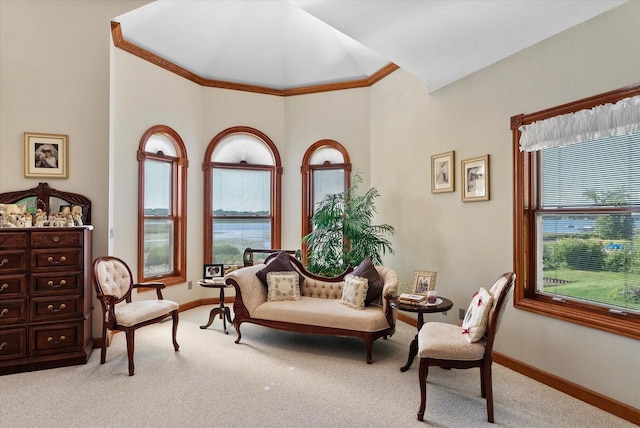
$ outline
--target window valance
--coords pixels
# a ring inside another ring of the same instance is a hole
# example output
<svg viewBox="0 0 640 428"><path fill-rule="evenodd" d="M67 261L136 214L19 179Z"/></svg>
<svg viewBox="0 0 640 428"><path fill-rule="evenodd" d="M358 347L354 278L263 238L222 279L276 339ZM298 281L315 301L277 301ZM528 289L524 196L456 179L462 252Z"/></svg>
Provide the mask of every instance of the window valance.
<svg viewBox="0 0 640 428"><path fill-rule="evenodd" d="M640 132L640 95L622 99L615 103L608 103L591 108L553 117L518 127L521 133L520 142L520 151L530 152L552 147L559 147L574 143L595 140L608 137L624 135Z"/></svg>

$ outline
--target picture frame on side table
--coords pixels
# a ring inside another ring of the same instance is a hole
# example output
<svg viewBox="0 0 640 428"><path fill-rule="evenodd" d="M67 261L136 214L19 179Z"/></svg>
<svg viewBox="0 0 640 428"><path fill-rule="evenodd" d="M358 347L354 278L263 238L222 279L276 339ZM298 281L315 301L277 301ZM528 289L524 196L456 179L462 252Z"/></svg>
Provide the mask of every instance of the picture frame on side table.
<svg viewBox="0 0 640 428"><path fill-rule="evenodd" d="M24 132L24 176L28 178L68 178L68 135Z"/></svg>
<svg viewBox="0 0 640 428"><path fill-rule="evenodd" d="M417 294L426 295L429 290L435 290L437 272L416 270L414 273L413 282L413 286L412 293Z"/></svg>
<svg viewBox="0 0 640 428"><path fill-rule="evenodd" d="M206 280L207 279L220 278L224 276L224 264L204 264L203 274L203 278Z"/></svg>
<svg viewBox="0 0 640 428"><path fill-rule="evenodd" d="M455 163L455 155L454 151L431 155L431 192L436 193L453 192L455 189Z"/></svg>
<svg viewBox="0 0 640 428"><path fill-rule="evenodd" d="M490 194L490 178L489 155L461 160L461 177L462 179L461 194L463 202L484 201L489 200Z"/></svg>

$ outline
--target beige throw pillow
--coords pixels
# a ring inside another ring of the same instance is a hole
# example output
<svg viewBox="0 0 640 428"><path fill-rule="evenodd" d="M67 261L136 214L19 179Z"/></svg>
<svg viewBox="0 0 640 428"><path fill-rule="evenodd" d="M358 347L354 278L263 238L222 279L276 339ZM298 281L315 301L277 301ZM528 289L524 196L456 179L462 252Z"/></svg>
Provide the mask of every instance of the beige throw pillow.
<svg viewBox="0 0 640 428"><path fill-rule="evenodd" d="M267 299L269 301L300 300L299 276L297 272L268 272L266 276L268 290Z"/></svg>
<svg viewBox="0 0 640 428"><path fill-rule="evenodd" d="M350 274L345 276L344 286L343 284L341 303L356 309L364 309L365 304L364 303L368 288L368 282L367 278L360 277Z"/></svg>

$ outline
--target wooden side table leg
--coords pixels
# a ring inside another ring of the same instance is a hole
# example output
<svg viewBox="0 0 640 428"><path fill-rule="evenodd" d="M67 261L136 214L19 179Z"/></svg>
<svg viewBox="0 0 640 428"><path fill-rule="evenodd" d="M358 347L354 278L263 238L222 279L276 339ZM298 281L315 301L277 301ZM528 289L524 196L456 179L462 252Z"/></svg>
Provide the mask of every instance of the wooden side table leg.
<svg viewBox="0 0 640 428"><path fill-rule="evenodd" d="M409 354L406 364L400 368L400 371L403 372L407 371L411 366L417 354L418 350L418 334L416 334L410 345ZM418 313L417 324L418 333L419 332L424 322L422 313Z"/></svg>

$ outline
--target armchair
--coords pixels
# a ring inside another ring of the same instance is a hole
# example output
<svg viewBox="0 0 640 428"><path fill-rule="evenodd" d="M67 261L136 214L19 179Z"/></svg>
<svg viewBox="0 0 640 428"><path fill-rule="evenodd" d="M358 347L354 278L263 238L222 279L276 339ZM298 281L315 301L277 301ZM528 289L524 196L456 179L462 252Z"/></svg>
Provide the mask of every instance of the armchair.
<svg viewBox="0 0 640 428"><path fill-rule="evenodd" d="M126 336L129 376L134 376L134 346L135 330L141 327L162 321L170 315L173 320L172 337L175 351L180 350L176 339L179 305L175 302L163 299L161 290L166 285L162 283L154 283L134 284L131 272L127 264L117 257L105 256L96 259L93 263L93 278L98 298L102 306L103 314L101 364L105 364L107 345L107 330L118 331L124 331ZM155 288L158 300L146 300L133 302L131 296L132 290L140 287Z"/></svg>
<svg viewBox="0 0 640 428"><path fill-rule="evenodd" d="M505 306L515 281L515 274L510 272L502 275L497 279L489 290L492 300L488 315L488 322L485 335L478 341L470 342L464 335L461 327L450 324L435 322L430 322L425 324L418 333L419 381L421 396L420 406L417 415L418 420L423 421L426 404L426 384L429 366L437 366L447 369L457 368L464 369L476 367L480 367L481 385L481 397L486 398L488 422L494 423L492 379L491 371L494 341Z"/></svg>

